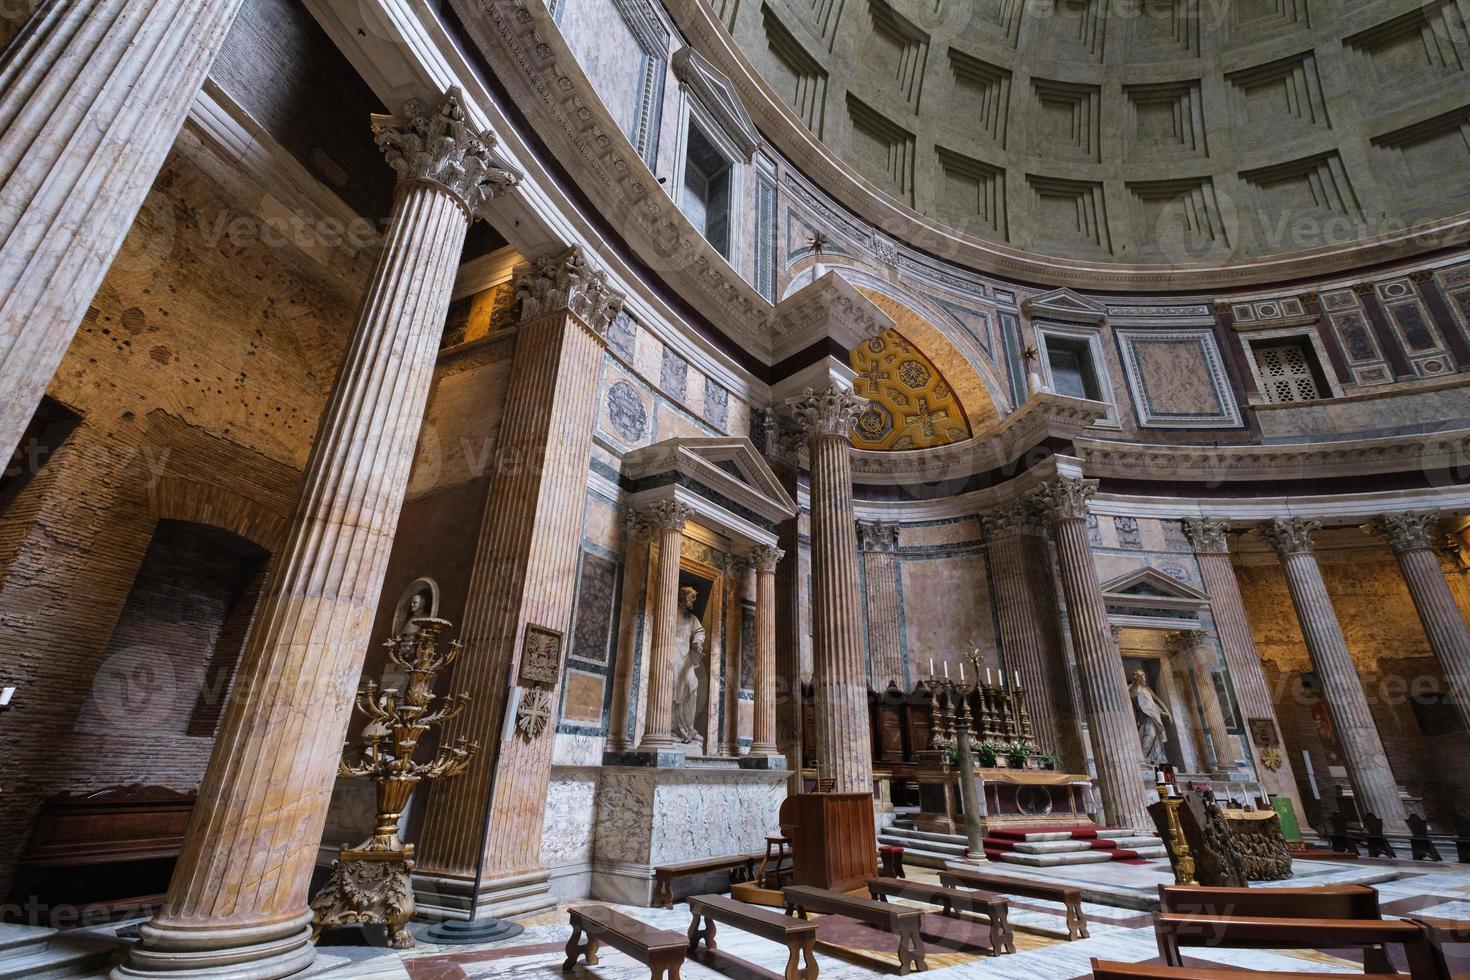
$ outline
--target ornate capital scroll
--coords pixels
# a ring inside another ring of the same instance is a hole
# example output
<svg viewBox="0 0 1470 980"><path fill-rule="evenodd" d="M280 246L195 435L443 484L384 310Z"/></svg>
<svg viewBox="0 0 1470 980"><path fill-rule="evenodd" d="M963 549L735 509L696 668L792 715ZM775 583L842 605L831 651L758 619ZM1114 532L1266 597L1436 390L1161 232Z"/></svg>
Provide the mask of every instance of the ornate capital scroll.
<svg viewBox="0 0 1470 980"><path fill-rule="evenodd" d="M1046 528L1035 508L1026 501L1021 501L994 513L981 517L981 523L987 540L998 541L1021 535L1044 537L1046 533Z"/></svg>
<svg viewBox="0 0 1470 980"><path fill-rule="evenodd" d="M856 527L860 550L866 552L892 552L897 551L899 527L897 523L879 521L857 520Z"/></svg>
<svg viewBox="0 0 1470 980"><path fill-rule="evenodd" d="M773 573L786 553L776 546L757 545L750 548L745 554L757 571L762 572Z"/></svg>
<svg viewBox="0 0 1470 980"><path fill-rule="evenodd" d="M673 500L666 500L652 504L629 513L627 519L628 534L633 540L648 541L657 537L661 530L683 530L691 511L687 505Z"/></svg>
<svg viewBox="0 0 1470 980"><path fill-rule="evenodd" d="M569 310L599 334L604 334L623 307L625 295L610 288L607 272L598 268L585 254L581 246L575 245L559 254L546 254L535 259L533 269L521 275L515 288L521 305L521 318L525 320L563 309Z"/></svg>
<svg viewBox="0 0 1470 980"><path fill-rule="evenodd" d="M1313 551L1312 535L1323 526L1321 521L1298 518L1277 518L1260 526L1261 534L1275 549L1281 557L1299 554L1307 554Z"/></svg>
<svg viewBox="0 0 1470 980"><path fill-rule="evenodd" d="M849 389L832 384L818 391L807 387L804 394L787 400L785 404L788 411L804 432L808 440L826 437L848 438L855 418L867 407L867 400L858 397Z"/></svg>
<svg viewBox="0 0 1470 980"><path fill-rule="evenodd" d="M492 152L499 142L491 131L476 133L468 128L462 104L462 92L456 87L451 87L437 106L431 107L418 98L409 99L398 116L374 114L371 119L375 142L401 181L432 182L457 198L471 222L483 216L484 209L491 200L518 186L522 179L520 174L497 162Z"/></svg>
<svg viewBox="0 0 1470 980"><path fill-rule="evenodd" d="M1231 529L1231 521L1212 518L1187 519L1183 523L1183 531L1197 553L1212 554L1227 554L1229 550L1228 535Z"/></svg>
<svg viewBox="0 0 1470 980"><path fill-rule="evenodd" d="M1428 550L1433 548L1438 536L1439 515L1431 512L1403 512L1380 515L1371 522L1368 529L1385 539L1395 554L1416 550Z"/></svg>
<svg viewBox="0 0 1470 980"><path fill-rule="evenodd" d="M1052 521L1057 523L1068 520L1086 520L1089 502L1096 492L1096 482L1072 477L1060 477L1042 484L1035 492L1032 498L1037 509Z"/></svg>

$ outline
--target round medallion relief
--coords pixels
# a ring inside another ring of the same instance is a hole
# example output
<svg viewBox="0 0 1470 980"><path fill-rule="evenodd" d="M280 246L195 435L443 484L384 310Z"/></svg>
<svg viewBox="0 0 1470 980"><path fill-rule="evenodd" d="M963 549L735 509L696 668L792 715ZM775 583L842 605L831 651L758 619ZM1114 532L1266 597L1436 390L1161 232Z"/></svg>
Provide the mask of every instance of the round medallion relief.
<svg viewBox="0 0 1470 980"><path fill-rule="evenodd" d="M618 381L609 388L607 396L608 414L610 423L618 435L629 443L636 442L643 438L648 422L647 410L633 387L625 381Z"/></svg>

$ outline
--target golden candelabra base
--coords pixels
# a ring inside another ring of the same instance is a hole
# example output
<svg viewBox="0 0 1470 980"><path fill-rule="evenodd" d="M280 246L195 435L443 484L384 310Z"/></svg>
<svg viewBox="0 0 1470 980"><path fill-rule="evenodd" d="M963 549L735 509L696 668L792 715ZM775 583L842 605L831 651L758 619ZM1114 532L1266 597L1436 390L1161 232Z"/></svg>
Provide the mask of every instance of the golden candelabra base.
<svg viewBox="0 0 1470 980"><path fill-rule="evenodd" d="M326 928L352 925L381 924L388 928L390 946L398 950L415 947L415 940L407 927L416 910L411 881L413 845L403 845L402 850L341 847L339 858L333 862L330 879L312 901L312 942L316 941Z"/></svg>

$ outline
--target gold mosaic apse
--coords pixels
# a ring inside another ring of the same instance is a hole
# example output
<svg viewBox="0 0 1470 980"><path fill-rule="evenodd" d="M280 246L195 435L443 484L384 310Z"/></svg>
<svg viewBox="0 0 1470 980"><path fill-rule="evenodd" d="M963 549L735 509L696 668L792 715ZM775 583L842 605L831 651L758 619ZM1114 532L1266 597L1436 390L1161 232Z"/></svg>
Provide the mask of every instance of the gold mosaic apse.
<svg viewBox="0 0 1470 980"><path fill-rule="evenodd" d="M854 428L853 446L867 450L906 450L936 447L968 439L972 433L969 422L949 383L929 359L896 330L889 330L851 351L850 363L857 375L854 385L855 394L870 400L870 408L859 416Z"/></svg>

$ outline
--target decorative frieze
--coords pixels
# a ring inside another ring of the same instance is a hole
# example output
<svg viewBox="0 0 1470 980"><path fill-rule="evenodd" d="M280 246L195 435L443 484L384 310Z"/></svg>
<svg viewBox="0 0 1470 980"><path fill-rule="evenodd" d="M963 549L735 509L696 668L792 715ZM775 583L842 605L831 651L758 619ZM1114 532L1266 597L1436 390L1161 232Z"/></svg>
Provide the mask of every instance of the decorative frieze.
<svg viewBox="0 0 1470 980"><path fill-rule="evenodd" d="M612 289L606 271L598 268L586 257L581 246L574 245L558 255L547 254L536 258L533 270L521 275L517 282L517 297L520 303L522 321L563 309L569 310L600 335L605 333L613 320L622 311L625 295Z"/></svg>

